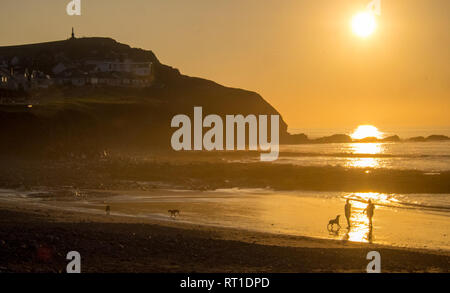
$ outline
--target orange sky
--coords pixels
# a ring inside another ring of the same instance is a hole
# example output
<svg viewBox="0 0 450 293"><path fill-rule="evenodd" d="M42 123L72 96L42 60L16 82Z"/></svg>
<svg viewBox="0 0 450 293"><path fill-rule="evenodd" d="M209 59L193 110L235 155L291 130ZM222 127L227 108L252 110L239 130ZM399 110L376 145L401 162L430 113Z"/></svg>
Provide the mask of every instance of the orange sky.
<svg viewBox="0 0 450 293"><path fill-rule="evenodd" d="M0 18L0 46L63 39L69 36L71 27L75 26L78 36L108 36L126 44L153 50L162 62L178 68L185 74L207 78L229 86L243 88L258 92L279 110L291 128L327 128L354 127L359 124L373 124L379 127L435 127L450 126L450 33L450 0L382 0L382 11L375 34L364 40L351 33L350 22L353 15L364 8L369 0L147 0L82 0L82 16L66 16L65 7L69 0L50 0L30 1L2 0L0 7L2 14L6 11L8 16Z"/></svg>

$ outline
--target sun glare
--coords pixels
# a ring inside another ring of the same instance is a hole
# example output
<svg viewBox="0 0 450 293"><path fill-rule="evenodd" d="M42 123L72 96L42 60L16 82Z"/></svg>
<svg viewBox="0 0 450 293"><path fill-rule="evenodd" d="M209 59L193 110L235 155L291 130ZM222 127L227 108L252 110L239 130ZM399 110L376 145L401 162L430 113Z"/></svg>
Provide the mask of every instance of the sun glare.
<svg viewBox="0 0 450 293"><path fill-rule="evenodd" d="M360 37L365 38L373 34L377 26L376 20L374 14L370 12L360 12L354 16L352 20L352 29L355 34Z"/></svg>
<svg viewBox="0 0 450 293"><path fill-rule="evenodd" d="M382 138L382 132L379 131L375 126L369 125L360 125L351 135L352 138L355 139L361 139L365 138L370 137Z"/></svg>

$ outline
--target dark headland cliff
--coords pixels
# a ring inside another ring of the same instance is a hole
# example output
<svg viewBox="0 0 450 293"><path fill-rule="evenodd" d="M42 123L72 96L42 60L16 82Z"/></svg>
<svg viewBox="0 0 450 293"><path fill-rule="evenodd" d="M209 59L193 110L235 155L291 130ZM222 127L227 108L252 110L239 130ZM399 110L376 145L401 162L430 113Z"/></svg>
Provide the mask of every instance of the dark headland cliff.
<svg viewBox="0 0 450 293"><path fill-rule="evenodd" d="M0 135L2 140L1 151L34 152L64 152L68 150L86 149L97 150L116 147L141 149L151 147L166 148L170 147L170 137L174 130L170 128L170 121L175 114L183 114L193 116L193 106L202 106L204 116L213 113L222 116L229 114L280 115L276 109L255 92L234 88L226 87L209 80L182 75L178 69L162 64L152 51L134 48L109 38L82 38L51 42L16 46L0 47L0 63L3 67L3 72L15 71L16 76L26 74L38 76L35 87L30 86L26 91L22 85L14 91L3 90L0 108ZM135 80L129 73L110 70L104 73L93 68L110 64L128 64L150 64L152 70L148 75ZM280 139L287 142L290 138L285 122L280 118ZM122 86L126 79L132 85ZM133 87L134 82L143 83ZM95 79L95 83L86 81Z"/></svg>

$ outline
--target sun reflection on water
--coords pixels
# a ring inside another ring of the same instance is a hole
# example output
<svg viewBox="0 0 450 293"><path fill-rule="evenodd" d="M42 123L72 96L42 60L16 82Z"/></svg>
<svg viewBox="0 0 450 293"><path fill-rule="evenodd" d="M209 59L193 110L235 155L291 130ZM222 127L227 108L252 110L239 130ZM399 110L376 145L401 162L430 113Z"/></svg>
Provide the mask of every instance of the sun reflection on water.
<svg viewBox="0 0 450 293"><path fill-rule="evenodd" d="M374 168L379 166L378 160L374 158L359 158L357 159L351 159L348 164L350 167L367 168Z"/></svg>
<svg viewBox="0 0 450 293"><path fill-rule="evenodd" d="M349 146L353 154L379 154L383 152L383 148L381 143L354 143Z"/></svg>
<svg viewBox="0 0 450 293"><path fill-rule="evenodd" d="M372 229L369 224L369 221L366 215L362 213L363 209L354 208L353 213L351 217L351 223L352 225L348 231L347 235L345 237L347 240L355 242L367 242L371 243L373 240L373 236Z"/></svg>
<svg viewBox="0 0 450 293"><path fill-rule="evenodd" d="M354 143L350 145L350 150L352 154L364 154L371 155L382 154L384 151L382 143ZM347 163L347 167L368 168L375 168L381 166L380 159L376 158L365 157L363 158L350 158Z"/></svg>

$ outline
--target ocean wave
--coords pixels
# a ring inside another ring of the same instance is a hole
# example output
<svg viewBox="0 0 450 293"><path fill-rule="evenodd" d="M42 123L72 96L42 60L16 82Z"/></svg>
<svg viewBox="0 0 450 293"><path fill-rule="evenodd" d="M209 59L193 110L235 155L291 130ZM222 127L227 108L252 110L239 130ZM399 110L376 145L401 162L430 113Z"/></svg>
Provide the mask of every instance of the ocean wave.
<svg viewBox="0 0 450 293"><path fill-rule="evenodd" d="M280 152L279 156L282 157L326 157L349 158L416 158L423 159L430 158L437 159L441 158L450 159L450 155L444 154L438 154L434 155L430 154L375 154L361 153L363 154L352 153L331 153L309 152Z"/></svg>
<svg viewBox="0 0 450 293"><path fill-rule="evenodd" d="M432 211L448 213L450 214L450 194L411 194L409 195L399 194L366 193L355 193L343 196L343 198L363 203L367 203L370 198L376 205L381 206L394 208L415 209L426 211Z"/></svg>

